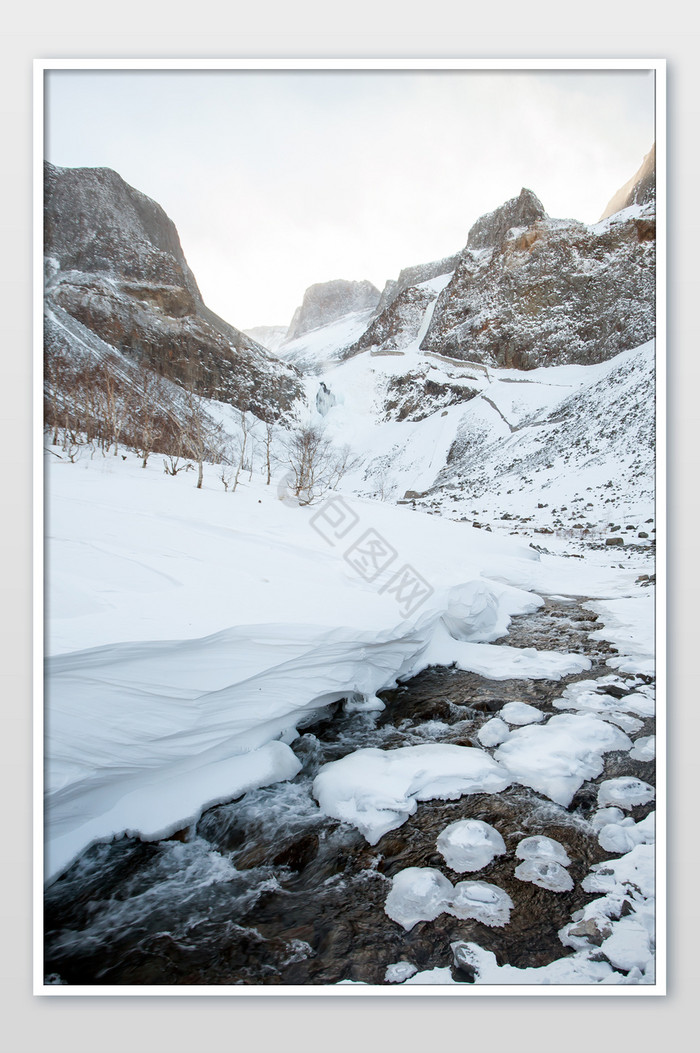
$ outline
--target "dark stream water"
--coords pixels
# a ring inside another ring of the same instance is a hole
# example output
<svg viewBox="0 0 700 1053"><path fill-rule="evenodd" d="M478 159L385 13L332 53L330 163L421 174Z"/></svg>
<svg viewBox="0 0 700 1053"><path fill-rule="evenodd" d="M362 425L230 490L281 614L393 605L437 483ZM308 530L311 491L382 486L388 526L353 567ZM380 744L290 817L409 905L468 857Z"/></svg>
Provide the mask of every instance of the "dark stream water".
<svg viewBox="0 0 700 1053"><path fill-rule="evenodd" d="M498 794L476 794L453 801L425 801L405 824L371 847L355 829L322 815L311 795L311 784L320 765L367 746L389 748L433 742L480 746L476 732L506 701L523 700L548 713L568 682L608 675L606 644L589 640L596 618L582 606L549 601L539 612L514 619L507 640L509 645L585 653L594 661L592 671L558 681L494 681L450 668L431 668L381 696L387 706L381 714L344 713L339 702L299 735L293 746L304 767L294 781L263 788L204 814L194 828L169 841L147 843L130 838L92 847L46 892L46 977L68 984L325 985L348 979L383 984L386 966L405 959L421 969L451 965L450 942L468 939L495 953L500 964L538 967L567 954L556 933L591 897L579 885L593 863L608 858L587 820L595 810L596 783L585 783L567 810L528 789L516 786ZM436 866L454 882L469 875L505 888L515 904L510 923L499 930L444 914L431 922L420 922L408 934L383 911L393 875L408 866ZM503 835L508 852L474 875L453 874L436 850L436 837L449 823L462 818L483 819ZM513 850L520 839L539 832L560 840L572 860L573 891L558 894L515 879ZM633 761L627 754L608 754L603 778L631 774L653 783L653 764ZM638 820L652 806L630 813ZM654 733L651 721L639 734Z"/></svg>

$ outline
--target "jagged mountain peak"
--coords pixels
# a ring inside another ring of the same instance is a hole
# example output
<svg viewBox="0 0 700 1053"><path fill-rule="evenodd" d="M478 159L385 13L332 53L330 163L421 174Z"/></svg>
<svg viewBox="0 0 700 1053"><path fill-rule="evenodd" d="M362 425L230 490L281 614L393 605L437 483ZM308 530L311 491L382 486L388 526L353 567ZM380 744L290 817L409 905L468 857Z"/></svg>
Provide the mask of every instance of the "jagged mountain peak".
<svg viewBox="0 0 700 1053"><path fill-rule="evenodd" d="M494 247L502 242L509 229L516 227L528 227L538 220L545 219L547 215L541 202L531 190L523 187L518 196L507 201L497 209L481 217L470 229L467 244L468 249L476 250Z"/></svg>

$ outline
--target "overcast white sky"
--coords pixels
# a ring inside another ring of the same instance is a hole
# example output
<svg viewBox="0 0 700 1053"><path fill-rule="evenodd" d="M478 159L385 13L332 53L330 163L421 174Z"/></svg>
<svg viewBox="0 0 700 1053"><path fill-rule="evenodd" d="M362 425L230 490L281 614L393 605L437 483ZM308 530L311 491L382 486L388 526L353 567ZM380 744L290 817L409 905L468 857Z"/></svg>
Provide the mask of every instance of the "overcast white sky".
<svg viewBox="0 0 700 1053"><path fill-rule="evenodd" d="M380 288L403 267L449 255L464 246L471 223L527 186L538 195L549 215L595 222L614 192L631 177L654 142L654 80L649 71L129 71L54 70L46 74L46 157L60 166L107 166L161 204L177 225L183 248L207 304L237 328L287 323L309 284L338 278L369 279Z"/></svg>

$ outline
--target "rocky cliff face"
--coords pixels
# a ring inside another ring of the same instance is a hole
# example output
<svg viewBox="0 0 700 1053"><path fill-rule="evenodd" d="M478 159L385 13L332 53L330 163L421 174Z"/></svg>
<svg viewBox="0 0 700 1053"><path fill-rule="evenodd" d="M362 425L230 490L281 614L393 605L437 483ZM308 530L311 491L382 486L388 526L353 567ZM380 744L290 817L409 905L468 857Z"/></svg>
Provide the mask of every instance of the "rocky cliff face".
<svg viewBox="0 0 700 1053"><path fill-rule="evenodd" d="M380 291L369 281L350 281L339 279L311 286L305 292L302 304L295 312L286 337L286 341L292 341L313 330L331 323L348 314L373 310L378 304L380 297Z"/></svg>
<svg viewBox="0 0 700 1053"><path fill-rule="evenodd" d="M655 178L656 170L655 143L651 150L645 157L640 167L631 179L618 190L606 207L600 219L605 219L617 212L633 205L645 205L655 201L655 195L656 183Z"/></svg>
<svg viewBox="0 0 700 1053"><path fill-rule="evenodd" d="M372 353L390 353L403 350L423 334L427 312L459 262L459 254L430 263L403 268L396 281L391 280L386 283L370 324L360 338L342 352L343 359L370 349Z"/></svg>
<svg viewBox="0 0 700 1053"><path fill-rule="evenodd" d="M615 214L597 225L548 218L536 196L527 190L474 224L452 279L440 295L421 348L458 359L523 369L569 363L588 364L607 360L622 351L640 345L654 336L655 304L655 208L647 180L647 202Z"/></svg>
<svg viewBox="0 0 700 1053"><path fill-rule="evenodd" d="M158 204L129 186L117 173L107 169L64 169L45 165L45 208L46 304L58 306L113 348L177 381L191 380L202 394L245 408L266 419L280 417L302 394L297 370L276 360L264 348L210 311L205 305L183 253L175 226Z"/></svg>

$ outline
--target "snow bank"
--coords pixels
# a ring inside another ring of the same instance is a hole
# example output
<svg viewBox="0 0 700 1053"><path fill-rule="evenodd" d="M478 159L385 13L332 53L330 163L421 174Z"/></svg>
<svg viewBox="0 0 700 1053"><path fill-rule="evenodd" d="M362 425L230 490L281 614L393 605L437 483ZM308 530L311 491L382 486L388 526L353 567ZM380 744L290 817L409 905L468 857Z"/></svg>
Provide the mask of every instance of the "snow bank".
<svg viewBox="0 0 700 1053"><path fill-rule="evenodd" d="M417 810L417 801L433 799L452 800L471 793L496 793L506 788L511 781L506 771L488 755L479 749L448 744L427 744L387 750L372 748L362 749L322 767L313 783L313 793L324 813L355 826L372 846L387 832L400 826Z"/></svg>
<svg viewBox="0 0 700 1053"><path fill-rule="evenodd" d="M499 679L518 677L559 677L588 668L585 657L498 646L512 616L536 609L542 601L518 586L531 580L540 556L526 545L403 508L343 496L344 534L339 540L325 506L290 508L259 480L247 481L234 495L213 487L213 467L205 470L205 488L196 491L188 474L166 477L156 456L144 471L132 455L67 463L51 458L47 473L49 595L47 637L46 736L46 877L54 877L91 843L129 831L151 839L193 823L204 807L268 782L294 777L298 763L289 747L298 723L315 709L344 698L349 708L377 707L376 693L432 664L451 664ZM324 797L355 817L360 799L370 807L372 837L394 827L422 795L448 796L510 782L511 776L477 749L478 759L441 777L436 770L413 787L393 770L388 806L371 790L333 786ZM367 530L375 531L396 555L391 565L371 581L347 555ZM389 586L399 566L413 568L429 588L423 603L408 611Z"/></svg>
<svg viewBox="0 0 700 1053"><path fill-rule="evenodd" d="M493 756L510 774L513 780L545 795L558 804L567 807L584 781L597 777L603 770L603 754L615 750L629 750L632 746L630 739L618 728L590 714L561 714L550 718L545 725L532 725L514 730Z"/></svg>
<svg viewBox="0 0 700 1053"><path fill-rule="evenodd" d="M592 638L605 640L613 645L619 653L619 658L608 659L608 665L623 672L655 676L654 603L654 588L648 587L640 590L638 595L611 599L591 604L591 608L599 615L604 627L590 634Z"/></svg>
<svg viewBox="0 0 700 1053"><path fill-rule="evenodd" d="M593 962L584 951L556 961L542 967L520 968L508 965L499 966L495 954L482 948L474 942L457 941L451 945L455 964L472 978L475 985L517 985L522 984L563 985L604 983L614 976L611 966L606 962ZM416 973L405 981L405 985L440 984L456 983L448 966Z"/></svg>

